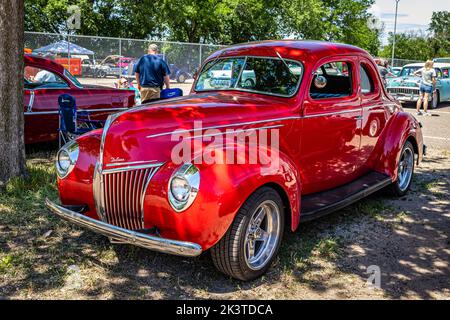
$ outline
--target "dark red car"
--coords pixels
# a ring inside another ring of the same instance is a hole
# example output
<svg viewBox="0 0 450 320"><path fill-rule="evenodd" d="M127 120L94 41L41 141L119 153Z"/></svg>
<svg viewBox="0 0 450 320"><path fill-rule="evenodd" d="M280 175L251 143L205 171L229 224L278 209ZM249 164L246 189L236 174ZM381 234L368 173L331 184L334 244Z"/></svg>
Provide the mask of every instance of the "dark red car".
<svg viewBox="0 0 450 320"><path fill-rule="evenodd" d="M25 126L25 144L57 140L58 134L58 97L62 94L66 93L72 95L76 100L78 109L88 111L92 120L105 120L109 114L116 112L125 110L135 105L135 93L131 90L121 90L105 87L83 85L61 65L51 60L31 55L24 55L25 66L24 75L24 104Z"/></svg>
<svg viewBox="0 0 450 320"><path fill-rule="evenodd" d="M188 96L142 106L110 116L102 130L94 131L69 143L59 151L56 165L61 205L46 200L50 210L65 219L106 236L118 242L127 243L162 252L184 256L196 256L209 249L215 266L227 275L243 280L254 279L266 272L277 253L285 230L295 231L301 222L321 217L357 201L382 188L387 188L396 196L405 195L411 186L415 165L420 163L424 149L420 123L386 92L375 63L367 52L354 46L322 42L292 41L271 41L232 46L216 52L206 60Z"/></svg>

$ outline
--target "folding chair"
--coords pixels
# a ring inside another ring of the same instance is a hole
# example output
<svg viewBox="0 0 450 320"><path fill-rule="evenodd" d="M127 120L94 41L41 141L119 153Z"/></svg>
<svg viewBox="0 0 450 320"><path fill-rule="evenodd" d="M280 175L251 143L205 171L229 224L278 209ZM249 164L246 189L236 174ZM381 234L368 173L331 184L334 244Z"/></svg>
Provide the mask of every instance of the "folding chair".
<svg viewBox="0 0 450 320"><path fill-rule="evenodd" d="M103 127L105 121L91 120L88 112L84 111L77 111L76 102L75 98L68 94L63 94L58 97L59 111L59 146L61 147L62 143L66 143L69 141L74 139L80 135L88 132L95 129Z"/></svg>

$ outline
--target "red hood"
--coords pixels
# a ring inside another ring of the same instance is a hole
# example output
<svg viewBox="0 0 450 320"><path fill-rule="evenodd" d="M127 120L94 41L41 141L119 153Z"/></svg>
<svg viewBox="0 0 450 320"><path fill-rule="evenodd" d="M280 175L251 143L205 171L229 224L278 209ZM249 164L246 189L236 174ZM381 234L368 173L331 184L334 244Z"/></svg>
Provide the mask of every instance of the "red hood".
<svg viewBox="0 0 450 320"><path fill-rule="evenodd" d="M119 115L113 122L107 131L104 147L104 156L103 161L104 165L114 163L144 161L154 160L152 161L165 162L170 160L172 148L179 141L172 141L172 132L178 129L190 130L194 129L194 121L201 121L202 128L234 124L238 125L229 128L235 130L244 126L238 124L247 123L246 127L252 127L251 122L285 117L289 115L291 99L273 97L240 92L236 94L231 93L216 93L196 94L172 100L131 109Z"/></svg>

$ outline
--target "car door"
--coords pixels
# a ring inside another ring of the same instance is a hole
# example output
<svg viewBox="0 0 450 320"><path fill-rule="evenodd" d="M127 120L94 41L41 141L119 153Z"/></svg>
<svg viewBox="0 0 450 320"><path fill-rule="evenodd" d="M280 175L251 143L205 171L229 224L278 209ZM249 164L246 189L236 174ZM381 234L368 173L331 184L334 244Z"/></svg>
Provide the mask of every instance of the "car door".
<svg viewBox="0 0 450 320"><path fill-rule="evenodd" d="M442 69L442 77L438 80L440 83L440 93L439 91L440 97L440 101L446 101L450 100L450 76L449 71L450 73L450 68L446 67Z"/></svg>
<svg viewBox="0 0 450 320"><path fill-rule="evenodd" d="M361 119L362 113L358 93L356 65L358 65L357 57L343 56L322 59L314 68L315 71L311 77L309 87L309 91L306 95L302 112L302 128L300 166L302 171L303 195L332 188L352 181L355 177L355 172L359 155Z"/></svg>
<svg viewBox="0 0 450 320"><path fill-rule="evenodd" d="M369 170L368 168L372 166L370 161L376 161L375 156L373 153L378 140L386 125L389 110L387 110L386 102L382 98L382 86L379 80L378 71L372 63L367 58L361 58L359 65L359 94L361 103L363 119L362 119L361 142L360 155L358 161L358 166L357 170L359 174L362 174Z"/></svg>

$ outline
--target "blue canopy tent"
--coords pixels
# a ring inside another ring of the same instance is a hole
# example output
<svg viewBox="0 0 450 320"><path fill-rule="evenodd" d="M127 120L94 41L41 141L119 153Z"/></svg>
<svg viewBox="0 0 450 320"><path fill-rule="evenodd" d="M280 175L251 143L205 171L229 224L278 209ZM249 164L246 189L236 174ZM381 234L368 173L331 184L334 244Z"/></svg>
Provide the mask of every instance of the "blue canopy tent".
<svg viewBox="0 0 450 320"><path fill-rule="evenodd" d="M80 55L94 55L94 52L73 43L69 42L65 40L61 40L52 44L33 50L33 53L43 53L62 54L66 54L69 56L73 54Z"/></svg>

